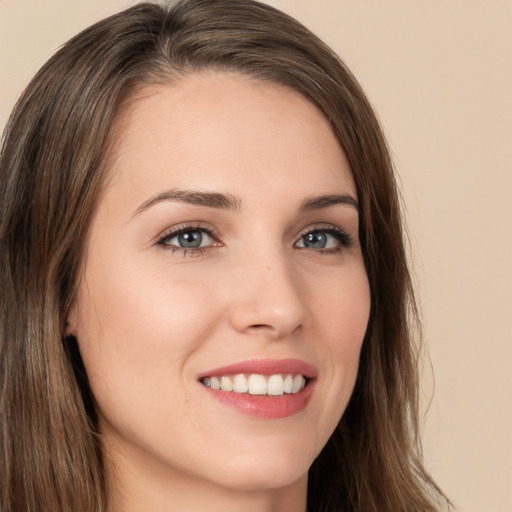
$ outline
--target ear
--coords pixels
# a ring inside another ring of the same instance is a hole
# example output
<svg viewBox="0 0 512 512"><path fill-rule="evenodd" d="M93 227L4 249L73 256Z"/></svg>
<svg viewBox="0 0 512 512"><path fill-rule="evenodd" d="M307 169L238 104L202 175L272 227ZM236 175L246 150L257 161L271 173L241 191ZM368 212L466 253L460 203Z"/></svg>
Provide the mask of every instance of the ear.
<svg viewBox="0 0 512 512"><path fill-rule="evenodd" d="M65 329L65 336L76 336L76 328L77 308L77 304L76 300L74 300L66 316Z"/></svg>

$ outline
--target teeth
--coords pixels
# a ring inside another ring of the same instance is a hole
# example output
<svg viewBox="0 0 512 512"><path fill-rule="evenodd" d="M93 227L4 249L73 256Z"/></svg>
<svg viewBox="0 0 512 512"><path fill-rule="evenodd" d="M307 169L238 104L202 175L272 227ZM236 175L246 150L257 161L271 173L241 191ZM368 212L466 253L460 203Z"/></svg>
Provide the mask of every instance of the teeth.
<svg viewBox="0 0 512 512"><path fill-rule="evenodd" d="M265 377L266 376L255 374L250 375L248 380L249 390L249 394L254 395L263 395L267 394L267 381Z"/></svg>
<svg viewBox="0 0 512 512"><path fill-rule="evenodd" d="M292 393L293 385L293 376L291 375L287 375L284 380L284 392L290 394L288 393Z"/></svg>
<svg viewBox="0 0 512 512"><path fill-rule="evenodd" d="M233 391L237 392L238 393L245 393L249 390L249 386L247 378L242 374L238 374L240 375L235 375L233 379Z"/></svg>
<svg viewBox="0 0 512 512"><path fill-rule="evenodd" d="M252 395L259 395L280 396L284 394L293 394L298 392L304 388L306 384L305 377L299 374L295 375L289 374L278 374L267 376L256 374L251 374L247 376L243 374L238 374L233 376L218 376L206 377L200 380L204 385L213 389L229 392L242 393L248 393Z"/></svg>
<svg viewBox="0 0 512 512"><path fill-rule="evenodd" d="M284 394L284 380L282 375L273 375L268 379L267 390L268 395L275 395L275 396Z"/></svg>
<svg viewBox="0 0 512 512"><path fill-rule="evenodd" d="M213 389L217 389L217 390L221 388L221 382L219 378L217 377L211 377L210 382L211 388Z"/></svg>
<svg viewBox="0 0 512 512"><path fill-rule="evenodd" d="M292 388L292 393L295 393L302 389L305 383L304 378L300 375L296 375L294 378Z"/></svg>
<svg viewBox="0 0 512 512"><path fill-rule="evenodd" d="M227 376L223 376L221 379L221 390L226 391L232 391L233 389L233 382L231 378Z"/></svg>

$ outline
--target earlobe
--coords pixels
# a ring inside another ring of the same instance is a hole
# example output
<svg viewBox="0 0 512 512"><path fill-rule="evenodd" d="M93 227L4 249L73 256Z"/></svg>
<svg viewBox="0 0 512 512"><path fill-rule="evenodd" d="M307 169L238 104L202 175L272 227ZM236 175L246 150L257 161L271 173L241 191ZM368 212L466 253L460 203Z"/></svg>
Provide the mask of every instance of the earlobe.
<svg viewBox="0 0 512 512"><path fill-rule="evenodd" d="M68 337L75 337L76 332L75 331L74 326L66 322L65 329L65 336Z"/></svg>
<svg viewBox="0 0 512 512"><path fill-rule="evenodd" d="M77 309L76 302L73 302L70 308L66 317L65 328L65 337L72 336L76 336L76 316Z"/></svg>

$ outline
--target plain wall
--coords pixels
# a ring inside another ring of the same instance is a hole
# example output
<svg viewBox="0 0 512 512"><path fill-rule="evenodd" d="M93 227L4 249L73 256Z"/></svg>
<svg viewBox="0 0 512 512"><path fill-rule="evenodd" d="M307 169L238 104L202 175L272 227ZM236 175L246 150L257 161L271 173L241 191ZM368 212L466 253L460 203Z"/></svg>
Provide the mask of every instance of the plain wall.
<svg viewBox="0 0 512 512"><path fill-rule="evenodd" d="M292 14L316 32L338 52L360 80L381 119L395 157L407 209L414 263L423 311L425 333L435 378L435 395L425 420L424 441L428 469L463 512L512 512L512 335L511 206L512 176L512 2L508 0L391 0L277 0L268 2ZM125 0L92 0L76 2L65 0L0 0L0 126L4 126L15 100L33 74L61 43L89 24L133 3ZM424 409L429 404L434 382L429 361L425 362L424 380Z"/></svg>

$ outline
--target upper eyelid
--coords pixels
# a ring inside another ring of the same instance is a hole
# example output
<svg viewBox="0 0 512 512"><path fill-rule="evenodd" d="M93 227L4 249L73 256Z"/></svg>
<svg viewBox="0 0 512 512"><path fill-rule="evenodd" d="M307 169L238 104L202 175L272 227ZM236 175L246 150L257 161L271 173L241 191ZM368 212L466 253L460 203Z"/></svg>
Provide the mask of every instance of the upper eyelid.
<svg viewBox="0 0 512 512"><path fill-rule="evenodd" d="M159 234L156 238L156 243L160 245L164 245L162 242L178 235L183 232L190 231L202 231L208 234L216 242L223 242L218 230L213 225L201 221L195 222L186 222L168 228ZM331 231L336 232L347 237L350 245L357 241L358 237L353 235L347 230L335 224L325 222L320 222L309 225L301 230L298 234L294 235L294 245L304 236L311 232L320 231ZM205 249L206 247L201 248Z"/></svg>
<svg viewBox="0 0 512 512"><path fill-rule="evenodd" d="M331 223L316 223L314 224L308 225L308 226L301 230L299 236L310 232L315 231L333 230L346 232L346 230L342 228L341 227Z"/></svg>
<svg viewBox="0 0 512 512"><path fill-rule="evenodd" d="M317 231L318 232L330 232L330 235L337 239L340 245L339 250L344 251L354 247L358 247L360 243L358 230L354 232L353 227L352 229L348 229L336 224L326 222L324 223L317 223L309 226L304 230L302 232L300 236L303 237L309 233ZM315 249L314 252L324 254L330 254L334 249L325 248L323 249Z"/></svg>
<svg viewBox="0 0 512 512"><path fill-rule="evenodd" d="M167 249L173 248L174 250L191 252L203 251L209 247L186 248L165 243L169 240L179 235L180 233L188 231L201 231L206 233L211 238L215 245L219 245L220 239L216 233L216 229L210 225L202 225L202 223L193 225L192 223L185 223L180 225L174 226L167 229L160 233L156 238L155 245L163 247Z"/></svg>
<svg viewBox="0 0 512 512"><path fill-rule="evenodd" d="M218 230L210 224L199 221L199 222L184 223L167 228L158 236L163 237L173 234L177 234L184 231L195 231L193 230L204 231L214 235ZM346 229L331 223L316 223L303 228L296 236L303 236L303 235L313 231L333 230L348 233Z"/></svg>
<svg viewBox="0 0 512 512"><path fill-rule="evenodd" d="M209 224L199 222L197 223L194 222L190 223L185 223L173 226L166 229L160 233L157 237L159 239L168 237L172 235L176 235L182 232L191 231L202 231L207 233L214 237L216 237L217 229Z"/></svg>
<svg viewBox="0 0 512 512"><path fill-rule="evenodd" d="M356 238L351 234L350 230L345 229L340 226L330 223L318 223L309 226L305 228L299 233L299 238L309 233L317 231L334 231L348 236L352 239Z"/></svg>

